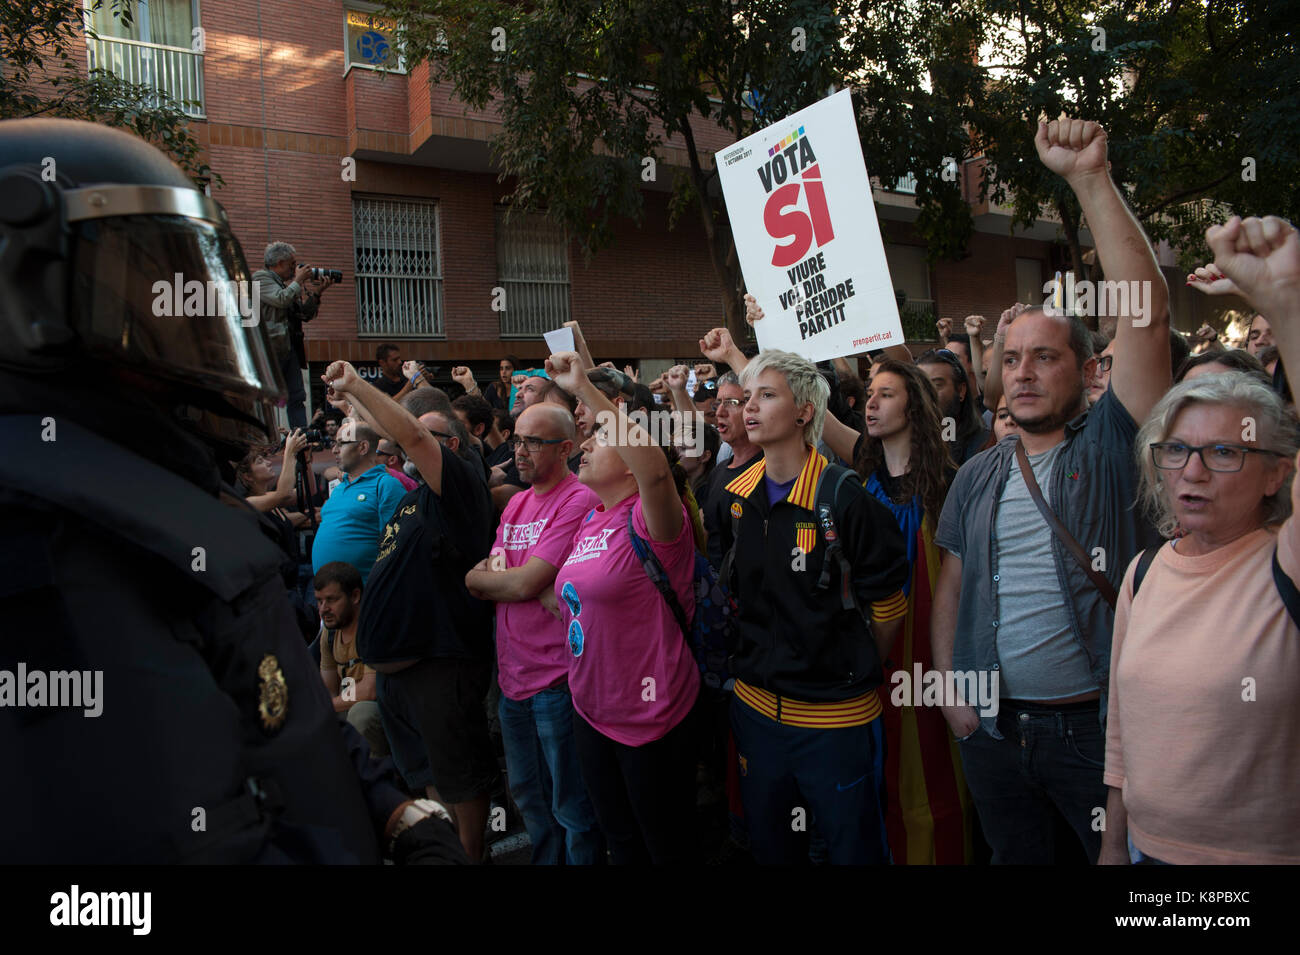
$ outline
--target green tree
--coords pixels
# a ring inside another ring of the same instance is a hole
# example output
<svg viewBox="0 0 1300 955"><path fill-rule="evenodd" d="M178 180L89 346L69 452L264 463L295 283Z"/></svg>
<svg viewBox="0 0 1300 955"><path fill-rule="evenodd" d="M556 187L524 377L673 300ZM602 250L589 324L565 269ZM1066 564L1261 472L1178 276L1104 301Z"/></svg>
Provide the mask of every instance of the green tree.
<svg viewBox="0 0 1300 955"><path fill-rule="evenodd" d="M1078 205L1067 186L1038 163L1032 139L1039 116L1054 118L1062 112L1100 122L1107 130L1112 174L1150 237L1169 240L1181 252L1184 266L1206 259L1203 234L1207 220L1224 219L1230 210L1244 215L1269 213L1293 217L1300 209L1300 67L1293 22L1295 5L1243 2L1189 4L1173 0L1098 3L1094 0L981 0L987 42L993 53L984 64L987 77L973 103L970 129L976 150L986 158L981 193L1013 208L1017 224L1030 224L1047 208L1058 214L1076 274L1100 279L1099 263L1085 263L1079 236L1082 226Z"/></svg>
<svg viewBox="0 0 1300 955"><path fill-rule="evenodd" d="M151 87L127 82L106 70L95 70L83 75L77 62L86 56L83 38L89 19L80 0L31 0L0 5L0 118L51 116L85 120L129 130L162 149L201 186L225 181L201 160L201 147L180 104ZM130 24L132 17L132 0L108 0L112 14ZM93 10L101 10L106 0L93 0Z"/></svg>

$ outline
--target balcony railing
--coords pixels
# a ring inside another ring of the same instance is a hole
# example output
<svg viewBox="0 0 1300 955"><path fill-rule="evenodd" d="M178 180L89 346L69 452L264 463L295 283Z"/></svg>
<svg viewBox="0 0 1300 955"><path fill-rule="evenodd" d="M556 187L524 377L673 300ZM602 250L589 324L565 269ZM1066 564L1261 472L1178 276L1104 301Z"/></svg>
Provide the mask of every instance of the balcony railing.
<svg viewBox="0 0 1300 955"><path fill-rule="evenodd" d="M916 178L914 174L908 174L896 180L892 187L889 191L905 194L914 195L916 191Z"/></svg>
<svg viewBox="0 0 1300 955"><path fill-rule="evenodd" d="M148 86L174 99L187 116L204 118L203 72L203 55L187 49L128 39L87 35L89 69L105 69L127 82Z"/></svg>
<svg viewBox="0 0 1300 955"><path fill-rule="evenodd" d="M937 314L934 300L909 299L900 310L900 320L905 341L935 341L937 334L936 330Z"/></svg>

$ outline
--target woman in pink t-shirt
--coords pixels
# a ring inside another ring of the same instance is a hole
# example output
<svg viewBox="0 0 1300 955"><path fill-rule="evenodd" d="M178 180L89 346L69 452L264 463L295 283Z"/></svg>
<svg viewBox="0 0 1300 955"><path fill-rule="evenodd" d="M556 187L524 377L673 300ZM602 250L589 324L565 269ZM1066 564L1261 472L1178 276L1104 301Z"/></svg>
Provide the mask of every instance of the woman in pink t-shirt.
<svg viewBox="0 0 1300 955"><path fill-rule="evenodd" d="M674 616L634 553L628 523L656 554L688 619L694 612L693 587L694 547L692 529L663 449L591 384L577 354L561 352L546 362L550 378L596 413L596 432L584 443L578 478L602 500L579 527L568 558L556 577L555 589L567 634L575 737L584 779L614 863L678 863L691 861L695 844L695 741L687 719L700 689L698 668Z"/></svg>

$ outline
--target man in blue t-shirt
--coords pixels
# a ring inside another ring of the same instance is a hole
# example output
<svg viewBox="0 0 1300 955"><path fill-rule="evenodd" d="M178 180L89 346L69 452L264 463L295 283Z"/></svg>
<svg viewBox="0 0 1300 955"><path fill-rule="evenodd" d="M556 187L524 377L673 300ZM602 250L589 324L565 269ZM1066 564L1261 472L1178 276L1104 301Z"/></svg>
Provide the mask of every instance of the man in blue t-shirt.
<svg viewBox="0 0 1300 955"><path fill-rule="evenodd" d="M379 551L385 526L406 492L401 483L391 476L377 457L379 437L368 425L348 419L340 429L336 444L342 478L321 510L321 518L312 549L313 573L332 561L341 561L352 565L361 572L364 584Z"/></svg>

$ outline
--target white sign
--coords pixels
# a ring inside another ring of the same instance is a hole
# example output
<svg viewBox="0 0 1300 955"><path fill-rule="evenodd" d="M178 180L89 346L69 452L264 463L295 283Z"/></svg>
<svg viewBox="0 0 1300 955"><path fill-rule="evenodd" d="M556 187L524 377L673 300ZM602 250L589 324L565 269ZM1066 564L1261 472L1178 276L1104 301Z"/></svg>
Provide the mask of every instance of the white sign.
<svg viewBox="0 0 1300 955"><path fill-rule="evenodd" d="M766 315L755 326L761 349L782 348L816 361L902 344L903 334L856 127L850 91L844 90L796 113L718 153L715 157L746 286Z"/></svg>
<svg viewBox="0 0 1300 955"><path fill-rule="evenodd" d="M544 332L544 338L547 343L552 355L564 352L576 352L573 328L568 325L556 330Z"/></svg>

